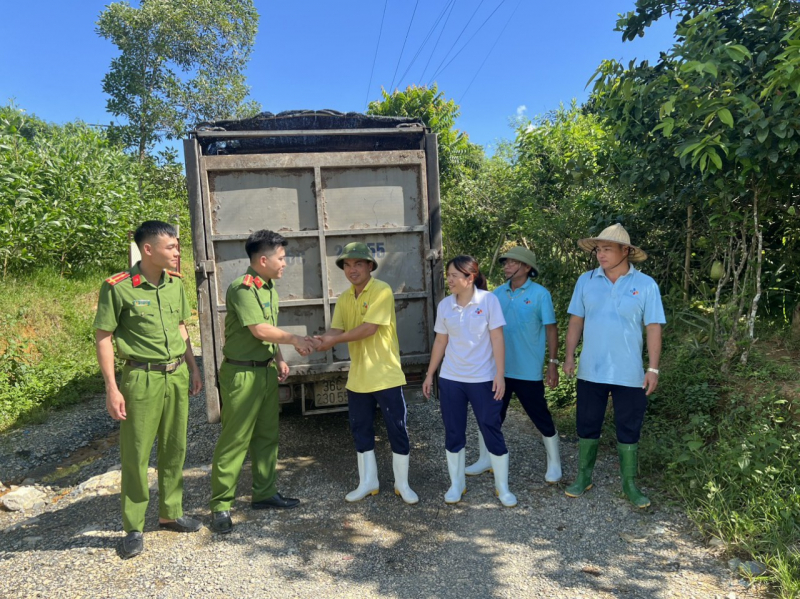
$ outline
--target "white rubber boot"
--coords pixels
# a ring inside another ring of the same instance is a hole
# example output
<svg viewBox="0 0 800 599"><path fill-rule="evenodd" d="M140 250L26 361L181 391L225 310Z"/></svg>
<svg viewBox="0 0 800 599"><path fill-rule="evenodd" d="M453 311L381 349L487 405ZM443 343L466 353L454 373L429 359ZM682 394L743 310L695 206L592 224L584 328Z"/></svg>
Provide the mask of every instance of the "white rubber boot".
<svg viewBox="0 0 800 599"><path fill-rule="evenodd" d="M479 429L478 433L479 447L479 459L471 465L465 468L465 474L468 476L475 476L491 470L491 463L488 451L483 437Z"/></svg>
<svg viewBox="0 0 800 599"><path fill-rule="evenodd" d="M449 504L454 504L459 502L466 491L465 478L465 449L462 448L458 453L453 453L446 451L448 469L451 481L451 486L445 495L445 502Z"/></svg>
<svg viewBox="0 0 800 599"><path fill-rule="evenodd" d="M557 431L553 437L542 437L543 443L546 451L547 459L547 470L545 476L545 481L550 484L554 484L560 481L562 477L562 471L560 458L559 437Z"/></svg>
<svg viewBox="0 0 800 599"><path fill-rule="evenodd" d="M509 455L507 452L505 455L499 456L490 453L490 457L494 474L496 493L502 505L506 507L514 507L517 503L517 499L510 491L508 487Z"/></svg>
<svg viewBox="0 0 800 599"><path fill-rule="evenodd" d="M374 450L366 452L357 452L359 479L359 484L357 488L346 495L345 499L349 502L354 502L359 501L369 495L376 495L379 491L379 483L377 473L377 465Z"/></svg>
<svg viewBox="0 0 800 599"><path fill-rule="evenodd" d="M405 455L393 453L393 470L395 479L394 486L395 494L401 496L404 502L408 504L416 504L419 500L418 496L410 487L408 483L409 455Z"/></svg>

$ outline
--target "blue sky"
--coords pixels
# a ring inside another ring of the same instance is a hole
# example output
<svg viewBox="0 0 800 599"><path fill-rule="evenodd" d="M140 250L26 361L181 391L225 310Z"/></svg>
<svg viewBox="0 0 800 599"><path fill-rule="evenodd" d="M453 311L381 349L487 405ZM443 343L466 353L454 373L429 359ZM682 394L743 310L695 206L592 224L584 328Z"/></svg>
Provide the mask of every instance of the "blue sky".
<svg viewBox="0 0 800 599"><path fill-rule="evenodd" d="M247 74L252 96L268 111L330 108L345 111L364 111L366 99L378 99L381 89L431 82L437 66L443 65L435 79L441 90L461 104L462 114L457 124L476 144L491 145L498 139L513 137L508 123L519 114L532 117L588 96L585 84L602 59L653 59L670 46L673 24L666 20L652 28L645 37L625 44L614 30L617 14L631 10L635 0L454 0L379 0L267 2L254 1L261 16L259 32ZM76 119L105 125L114 118L106 112L101 83L116 49L94 33L94 23L107 2L43 0L27 3L19 0L5 4L0 29L5 49L0 68L0 103L13 98L17 105L49 121L64 122ZM423 41L446 6L448 10L421 51ZM385 17L378 45L379 30L385 6ZM369 87L373 58L376 62Z"/></svg>

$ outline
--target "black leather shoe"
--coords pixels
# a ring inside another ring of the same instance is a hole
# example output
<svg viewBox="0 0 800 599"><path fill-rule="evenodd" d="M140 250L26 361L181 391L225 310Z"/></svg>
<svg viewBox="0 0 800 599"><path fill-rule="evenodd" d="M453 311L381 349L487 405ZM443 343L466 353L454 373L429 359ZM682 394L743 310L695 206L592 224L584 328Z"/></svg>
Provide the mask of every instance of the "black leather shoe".
<svg viewBox="0 0 800 599"><path fill-rule="evenodd" d="M220 534L226 534L231 532L233 527L230 511L212 512L212 517L211 528L213 532Z"/></svg>
<svg viewBox="0 0 800 599"><path fill-rule="evenodd" d="M251 503L251 508L256 510L273 508L282 509L290 509L296 507L300 504L300 500L293 498L284 498L280 493L276 493L275 495L267 499Z"/></svg>
<svg viewBox="0 0 800 599"><path fill-rule="evenodd" d="M159 527L176 532L184 533L195 532L199 531L201 527L201 523L199 521L186 517L181 517L174 521L165 523L159 522Z"/></svg>
<svg viewBox="0 0 800 599"><path fill-rule="evenodd" d="M120 554L123 559L128 559L137 556L143 552L143 532L131 531L124 538L120 546Z"/></svg>

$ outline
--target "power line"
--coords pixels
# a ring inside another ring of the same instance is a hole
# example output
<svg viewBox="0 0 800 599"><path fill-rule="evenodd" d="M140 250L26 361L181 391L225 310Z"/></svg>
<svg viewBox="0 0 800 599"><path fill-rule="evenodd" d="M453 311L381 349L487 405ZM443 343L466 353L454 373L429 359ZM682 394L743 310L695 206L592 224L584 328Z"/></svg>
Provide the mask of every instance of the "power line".
<svg viewBox="0 0 800 599"><path fill-rule="evenodd" d="M394 90L394 83L397 72L404 50L408 37L411 28L413 23L416 12L419 2L419 0L416 0L415 6L412 15L401 50L393 77L392 82L390 86L390 90Z"/></svg>
<svg viewBox="0 0 800 599"><path fill-rule="evenodd" d="M366 93L365 102L365 110L368 106L369 92L371 86L371 82L373 77L376 60L384 22L388 0L385 0L385 4L384 7L380 26L378 39L375 50L372 66Z"/></svg>
<svg viewBox="0 0 800 599"><path fill-rule="evenodd" d="M452 58L448 62L445 66L435 73L434 78L442 73L458 56L469 44L480 31L483 27L492 17L497 11L507 0L502 0L498 6L494 10L486 19L467 41Z"/></svg>
<svg viewBox="0 0 800 599"><path fill-rule="evenodd" d="M455 47L463 34L466 30L473 19L485 1L486 0L481 0L475 10L470 17L466 24L457 37L450 48L444 56L442 60L437 67L434 72L434 76L432 76L430 82L432 83L436 73L438 73L439 69L445 61L451 52Z"/></svg>
<svg viewBox="0 0 800 599"><path fill-rule="evenodd" d="M412 58L408 66L398 80L398 85L402 82L406 75L409 71L427 43L450 5L455 0L448 0L447 2L424 39L417 51Z"/></svg>
<svg viewBox="0 0 800 599"><path fill-rule="evenodd" d="M486 56L460 98L459 97L458 104L460 105L484 65L502 36L520 5L523 0L520 0L509 17L506 23L500 32L492 46L487 53Z"/></svg>
<svg viewBox="0 0 800 599"><path fill-rule="evenodd" d="M450 12L449 12L435 44L421 75L418 81L425 81L424 76L427 70L431 60L436 50L441 39L443 33L446 28L455 6L457 0L453 0L450 6Z"/></svg>

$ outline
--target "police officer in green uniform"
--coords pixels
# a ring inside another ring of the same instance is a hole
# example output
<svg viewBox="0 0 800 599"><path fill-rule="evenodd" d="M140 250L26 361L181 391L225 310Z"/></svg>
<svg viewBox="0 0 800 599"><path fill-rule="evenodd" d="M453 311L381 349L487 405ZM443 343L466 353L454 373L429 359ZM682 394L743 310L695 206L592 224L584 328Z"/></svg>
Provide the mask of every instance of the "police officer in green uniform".
<svg viewBox="0 0 800 599"><path fill-rule="evenodd" d="M244 246L251 263L246 273L231 284L226 294L225 343L223 349L224 361L218 373L222 403L221 419L222 429L214 453L212 468L211 529L218 533L229 533L232 529L230 509L235 497L236 487L246 453L250 451L253 481L251 504L252 509L292 508L300 504L298 499L286 498L276 491L276 471L278 444L278 384L288 377L289 367L282 357L277 344L291 344L302 355L308 355L319 342L287 332L277 328L278 296L274 289L274 280L281 278L285 265L285 238L271 231L261 230L249 236Z"/></svg>
<svg viewBox="0 0 800 599"><path fill-rule="evenodd" d="M146 221L135 231L134 238L142 257L136 265L107 279L101 288L95 322L98 362L105 381L107 410L113 419L120 420L121 496L124 536L120 549L122 558L130 558L143 552L143 532L149 496L147 472L152 445L158 436L159 526L177 532L195 532L201 528L200 522L184 516L182 508L183 480L182 471L185 459L188 412L188 393L197 394L202 390L202 379L194 359L184 321L189 317L190 311L180 274L169 269L177 269L179 253L176 229L162 221ZM120 387L116 383L113 339L124 364Z"/></svg>

